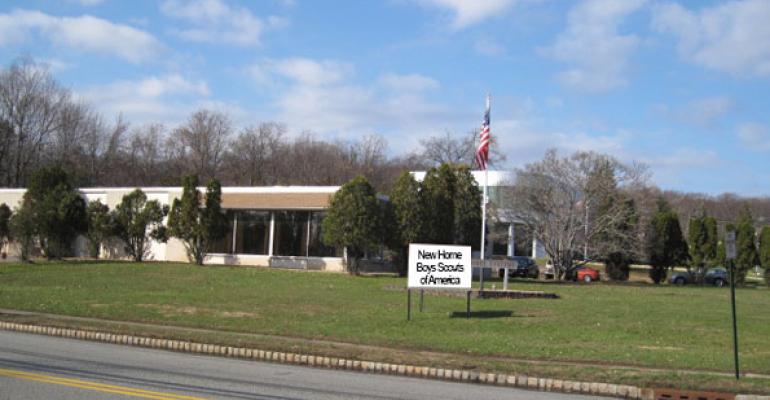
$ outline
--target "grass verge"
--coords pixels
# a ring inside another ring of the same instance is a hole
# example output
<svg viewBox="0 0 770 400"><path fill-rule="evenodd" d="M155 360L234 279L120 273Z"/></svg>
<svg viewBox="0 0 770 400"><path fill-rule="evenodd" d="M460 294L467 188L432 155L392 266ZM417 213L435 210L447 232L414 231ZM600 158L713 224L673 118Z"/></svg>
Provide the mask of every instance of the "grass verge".
<svg viewBox="0 0 770 400"><path fill-rule="evenodd" d="M728 376L732 369L729 290L704 287L658 287L636 284L604 284L584 285L513 282L511 289L552 291L561 299L474 300L473 309L495 318L454 318L454 313L465 309L463 296L426 295L424 313L415 312L413 322L405 321L405 279L388 277L369 278L320 273L308 273L232 267L201 267L179 264L79 263L66 262L28 265L0 264L0 308L151 324L135 325L116 322L75 320L46 316L3 316L26 322L95 328L110 331L370 360L463 368L581 380L591 380L647 386L768 393L770 380L759 377L735 381ZM770 291L763 289L740 289L737 296L743 372L770 376Z"/></svg>

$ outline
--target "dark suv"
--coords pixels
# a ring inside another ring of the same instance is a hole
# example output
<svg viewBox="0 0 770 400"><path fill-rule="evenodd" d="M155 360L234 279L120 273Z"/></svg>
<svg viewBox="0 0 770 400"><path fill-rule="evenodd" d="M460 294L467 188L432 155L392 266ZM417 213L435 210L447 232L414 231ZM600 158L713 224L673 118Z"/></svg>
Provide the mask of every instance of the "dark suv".
<svg viewBox="0 0 770 400"><path fill-rule="evenodd" d="M723 267L715 267L706 271L704 278L704 283L716 286L721 287L729 283L729 273ZM695 283L695 276L692 274L685 271L673 273L669 280L670 284L682 285Z"/></svg>
<svg viewBox="0 0 770 400"><path fill-rule="evenodd" d="M537 279L539 276L539 268L535 261L531 258L526 256L508 256L503 259L516 262L517 266L509 270L509 276L514 277L520 277ZM504 276L504 271L502 268L499 272L499 276Z"/></svg>

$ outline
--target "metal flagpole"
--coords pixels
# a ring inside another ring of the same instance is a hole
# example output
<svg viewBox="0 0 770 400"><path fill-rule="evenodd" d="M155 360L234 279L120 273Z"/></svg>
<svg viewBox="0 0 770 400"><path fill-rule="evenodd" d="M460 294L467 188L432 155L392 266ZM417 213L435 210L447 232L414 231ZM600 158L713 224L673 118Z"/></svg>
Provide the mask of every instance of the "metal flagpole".
<svg viewBox="0 0 770 400"><path fill-rule="evenodd" d="M488 186L488 169L484 169L484 174L483 198L482 203L482 228L481 247L480 245L481 252L482 268L480 272L480 290L483 290L484 286L484 273L486 269L487 265L485 254L485 244L486 222L486 214L488 199L488 194L487 190Z"/></svg>
<svg viewBox="0 0 770 400"><path fill-rule="evenodd" d="M479 280L480 284L480 291L483 291L484 287L484 273L486 269L485 245L486 227L486 215L488 198L488 170L486 163L485 161L484 170L484 183L483 188L482 211L482 226L480 250L482 263L482 267L480 270L480 276ZM485 112L490 109L490 95L487 93L486 104L486 108ZM487 163L488 161L488 149L487 151Z"/></svg>

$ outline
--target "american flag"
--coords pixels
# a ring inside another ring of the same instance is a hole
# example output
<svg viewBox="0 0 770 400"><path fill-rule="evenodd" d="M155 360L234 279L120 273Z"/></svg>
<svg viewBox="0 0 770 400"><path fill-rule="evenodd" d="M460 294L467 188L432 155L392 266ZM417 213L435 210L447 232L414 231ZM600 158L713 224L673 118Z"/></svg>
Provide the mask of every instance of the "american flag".
<svg viewBox="0 0 770 400"><path fill-rule="evenodd" d="M490 99L488 95L486 101L486 106L483 123L482 124L480 134L480 141L476 153L476 163L480 170L487 170L490 135Z"/></svg>

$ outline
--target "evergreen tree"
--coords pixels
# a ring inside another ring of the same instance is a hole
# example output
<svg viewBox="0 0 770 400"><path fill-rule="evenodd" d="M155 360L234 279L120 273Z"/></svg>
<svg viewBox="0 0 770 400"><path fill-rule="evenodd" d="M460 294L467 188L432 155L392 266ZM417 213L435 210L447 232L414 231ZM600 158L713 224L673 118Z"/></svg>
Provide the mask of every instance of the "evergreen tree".
<svg viewBox="0 0 770 400"><path fill-rule="evenodd" d="M628 279L630 271L630 264L637 255L636 249L638 216L633 199L625 197L619 193L609 196L597 207L594 221L604 224L604 228L598 231L593 241L596 243L594 250L596 258L605 261L607 275L613 280L624 281Z"/></svg>
<svg viewBox="0 0 770 400"><path fill-rule="evenodd" d="M150 239L166 242L166 230L162 223L164 218L167 213L167 209L163 207L155 200L147 200L146 194L140 189L136 189L125 196L112 213L115 224L115 236L124 241L126 253L136 262L141 262L149 251Z"/></svg>
<svg viewBox="0 0 770 400"><path fill-rule="evenodd" d="M716 254L716 263L720 266L727 267L727 262L725 245L724 241L719 241L718 244ZM728 223L725 227L725 235L728 232L735 232L736 228L732 223Z"/></svg>
<svg viewBox="0 0 770 400"><path fill-rule="evenodd" d="M455 205L454 201L456 176L451 165L445 163L436 168L428 170L422 184L422 194L421 199L423 203L422 208L425 212L424 238L427 243L444 244L453 244L455 240L454 228L455 224Z"/></svg>
<svg viewBox="0 0 770 400"><path fill-rule="evenodd" d="M761 231L760 237L759 254L759 259L760 263L765 270L766 283L770 286L770 226L764 226Z"/></svg>
<svg viewBox="0 0 770 400"><path fill-rule="evenodd" d="M205 206L201 208L201 195L197 188L198 184L198 176L188 176L183 179L183 193L181 199L174 199L169 215L168 226L169 236L179 238L184 244L189 260L202 266L206 256L209 252L210 246L218 240L225 236L227 228L227 220L221 209L221 184L216 180L211 180L207 186L205 197Z"/></svg>
<svg viewBox="0 0 770 400"><path fill-rule="evenodd" d="M391 192L390 199L393 208L394 218L396 223L395 232L396 249L400 258L396 262L400 275L406 274L406 266L407 248L410 243L415 243L422 239L423 231L423 220L424 216L423 207L420 197L420 185L409 172L404 172L398 178Z"/></svg>
<svg viewBox="0 0 770 400"><path fill-rule="evenodd" d="M36 171L30 178L27 190L24 195L21 208L27 212L34 226L30 228L34 231L46 257L50 259L60 258L70 253L72 240L87 229L86 207L85 201L72 185L70 178L66 171L58 167L48 167Z"/></svg>
<svg viewBox="0 0 770 400"><path fill-rule="evenodd" d="M347 247L349 261L347 267L349 273L358 274L359 261L367 248L372 248L378 245L382 236L382 210L374 189L365 177L359 176L344 184L335 194L331 200L330 206L322 223L323 239L324 243L331 246Z"/></svg>
<svg viewBox="0 0 770 400"><path fill-rule="evenodd" d="M481 239L481 222L482 212L481 208L482 194L468 166L464 165L459 165L454 167L455 176L454 183L453 210L454 208L454 244L463 245L468 245L474 248L479 248Z"/></svg>
<svg viewBox="0 0 770 400"><path fill-rule="evenodd" d="M114 229L112 218L107 205L102 204L100 200L96 200L88 203L86 210L88 222L86 237L88 240L89 253L92 258L98 259L100 254L101 247L104 242L112 233Z"/></svg>
<svg viewBox="0 0 770 400"><path fill-rule="evenodd" d="M667 270L675 266L684 264L688 261L687 244L682 234L677 214L670 207L664 199L660 198L658 201L658 208L651 221L647 238L647 248L650 259L649 261L651 266L650 276L654 283L658 284L666 279Z"/></svg>
<svg viewBox="0 0 770 400"><path fill-rule="evenodd" d="M428 171L421 185L420 198L422 204L420 208L424 214L424 234L423 238L426 243L470 245L475 248L479 248L481 231L481 208L482 194L469 168L464 165L454 165L445 163Z"/></svg>
<svg viewBox="0 0 770 400"><path fill-rule="evenodd" d="M707 215L704 219L703 224L706 234L706 240L702 247L702 252L706 266L716 266L718 263L717 255L718 241L718 231L716 218Z"/></svg>
<svg viewBox="0 0 770 400"><path fill-rule="evenodd" d="M36 233L34 217L29 208L20 207L13 212L9 222L9 227L10 235L19 246L20 252L20 259L24 262L30 261L31 251L34 245L34 241Z"/></svg>
<svg viewBox="0 0 770 400"><path fill-rule="evenodd" d="M706 215L705 212L702 212L690 220L688 232L688 246L690 258L690 262L687 267L688 271L695 276L696 280L700 282L704 275L706 267L715 265L717 253L717 224L714 218Z"/></svg>
<svg viewBox="0 0 770 400"><path fill-rule="evenodd" d="M743 284L747 273L750 269L759 264L759 257L756 246L756 233L753 222L753 218L749 209L745 208L739 217L736 226L736 258L735 262L736 268L736 277L735 275L736 284Z"/></svg>
<svg viewBox="0 0 770 400"><path fill-rule="evenodd" d="M690 258L690 263L688 266L688 272L692 268L699 272L705 265L705 257L703 253L703 246L707 240L707 234L705 229L704 220L705 215L701 214L690 219L688 231L688 247Z"/></svg>

